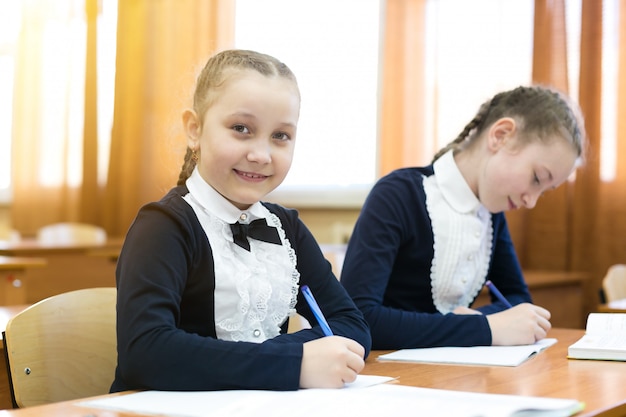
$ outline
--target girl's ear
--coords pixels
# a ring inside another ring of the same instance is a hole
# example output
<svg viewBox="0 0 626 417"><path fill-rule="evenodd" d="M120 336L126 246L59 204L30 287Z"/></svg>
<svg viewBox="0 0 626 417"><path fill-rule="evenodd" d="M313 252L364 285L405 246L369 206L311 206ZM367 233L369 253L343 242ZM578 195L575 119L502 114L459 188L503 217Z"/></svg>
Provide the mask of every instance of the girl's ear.
<svg viewBox="0 0 626 417"><path fill-rule="evenodd" d="M199 149L199 140L201 133L201 125L200 121L196 112L190 109L184 111L182 116L185 133L187 137L188 143L188 147L191 149Z"/></svg>
<svg viewBox="0 0 626 417"><path fill-rule="evenodd" d="M488 131L488 146L491 151L496 151L503 147L506 144L511 142L515 135L517 126L515 119L509 117L505 117L499 119L492 124Z"/></svg>

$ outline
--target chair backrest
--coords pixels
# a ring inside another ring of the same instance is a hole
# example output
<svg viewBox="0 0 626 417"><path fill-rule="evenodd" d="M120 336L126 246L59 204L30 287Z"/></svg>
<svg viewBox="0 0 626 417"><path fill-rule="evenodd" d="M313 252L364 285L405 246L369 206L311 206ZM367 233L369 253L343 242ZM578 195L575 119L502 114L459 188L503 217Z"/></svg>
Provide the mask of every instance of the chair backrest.
<svg viewBox="0 0 626 417"><path fill-rule="evenodd" d="M29 307L8 321L4 335L5 350L12 396L17 407L24 407L80 398L108 393L113 380L117 361L116 338L116 287L106 288L91 288L67 292L47 298Z"/></svg>
<svg viewBox="0 0 626 417"><path fill-rule="evenodd" d="M37 239L40 243L61 244L88 243L104 243L107 239L107 235L105 230L99 226L83 223L65 222L52 224L42 227L37 232Z"/></svg>
<svg viewBox="0 0 626 417"><path fill-rule="evenodd" d="M626 264L615 264L609 268L602 282L602 286L607 303L619 299L626 299Z"/></svg>

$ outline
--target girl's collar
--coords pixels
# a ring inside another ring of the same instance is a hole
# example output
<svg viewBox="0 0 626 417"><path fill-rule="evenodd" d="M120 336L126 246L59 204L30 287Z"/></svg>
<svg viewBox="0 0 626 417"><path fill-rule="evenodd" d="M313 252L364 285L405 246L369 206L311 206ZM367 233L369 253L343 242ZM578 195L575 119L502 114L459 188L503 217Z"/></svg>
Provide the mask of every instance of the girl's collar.
<svg viewBox="0 0 626 417"><path fill-rule="evenodd" d="M203 179L196 168L186 182L186 185L194 201L205 209L220 219L230 224L237 222L243 219L245 224L255 219L265 217L266 211L260 202L255 203L245 210L241 210L235 206L219 193L209 184Z"/></svg>
<svg viewBox="0 0 626 417"><path fill-rule="evenodd" d="M460 171L454 159L452 150L450 150L434 162L433 167L437 183L445 199L453 208L459 212L464 213L476 211L482 206L480 202L473 192Z"/></svg>

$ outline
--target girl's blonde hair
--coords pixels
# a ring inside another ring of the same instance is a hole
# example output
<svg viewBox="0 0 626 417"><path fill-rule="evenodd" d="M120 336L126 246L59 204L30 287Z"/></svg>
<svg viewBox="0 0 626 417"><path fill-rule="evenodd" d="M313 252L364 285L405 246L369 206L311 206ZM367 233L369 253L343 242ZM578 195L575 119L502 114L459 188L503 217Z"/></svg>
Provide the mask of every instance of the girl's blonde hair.
<svg viewBox="0 0 626 417"><path fill-rule="evenodd" d="M434 155L433 162L450 150L464 149L468 146L497 120L504 117L511 117L517 121L519 128L518 139L522 145L537 140L547 142L559 136L567 140L576 150L579 164L583 162L586 144L586 136L583 119L579 107L564 94L552 88L540 86L521 86L511 90L496 94L493 98L481 105L476 115L465 127L458 137Z"/></svg>
<svg viewBox="0 0 626 417"><path fill-rule="evenodd" d="M286 64L271 56L256 51L232 49L219 52L210 58L198 76L193 99L193 109L198 116L202 116L218 97L219 90L229 78L244 70L252 70L268 77L283 77L294 82L296 92L298 92L296 77ZM185 155L184 162L176 185L184 185L196 166L196 158L194 158L194 151L188 147Z"/></svg>

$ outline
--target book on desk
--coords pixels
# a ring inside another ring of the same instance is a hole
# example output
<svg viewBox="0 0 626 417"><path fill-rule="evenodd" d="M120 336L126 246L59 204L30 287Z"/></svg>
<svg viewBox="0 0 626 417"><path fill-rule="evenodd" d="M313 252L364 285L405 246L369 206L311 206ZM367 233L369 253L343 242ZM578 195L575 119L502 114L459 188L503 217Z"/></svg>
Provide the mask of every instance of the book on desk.
<svg viewBox="0 0 626 417"><path fill-rule="evenodd" d="M584 336L573 344L568 347L568 357L572 359L607 360L626 361L626 313L591 313L588 317Z"/></svg>

